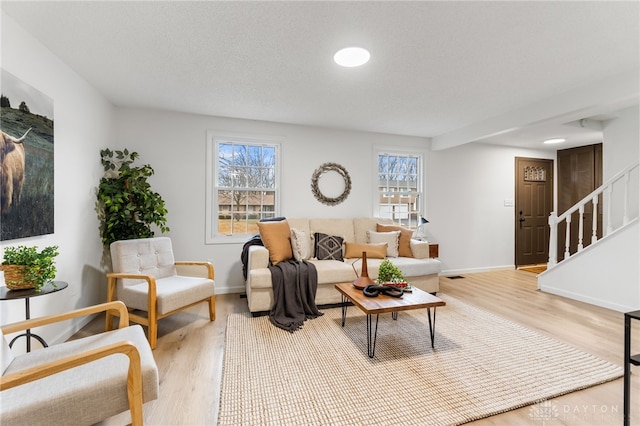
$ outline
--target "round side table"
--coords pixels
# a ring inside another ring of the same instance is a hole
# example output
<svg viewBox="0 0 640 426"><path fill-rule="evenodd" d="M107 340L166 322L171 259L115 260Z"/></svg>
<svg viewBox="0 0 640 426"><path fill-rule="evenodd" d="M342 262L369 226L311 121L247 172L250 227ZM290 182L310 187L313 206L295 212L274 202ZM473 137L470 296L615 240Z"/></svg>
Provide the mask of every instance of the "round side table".
<svg viewBox="0 0 640 426"><path fill-rule="evenodd" d="M6 300L25 299L25 319L30 319L30 298L35 297L42 296L63 290L68 287L68 283L60 281L53 281L44 285L42 289L38 292L33 289L15 290L11 290L4 286L0 287L0 300ZM25 333L19 335L13 338L9 344L11 348L16 340L21 337L26 337L26 348L27 352L31 352L31 339L33 338L39 341L44 347L48 346L44 339L39 335L32 333L30 329L27 329Z"/></svg>

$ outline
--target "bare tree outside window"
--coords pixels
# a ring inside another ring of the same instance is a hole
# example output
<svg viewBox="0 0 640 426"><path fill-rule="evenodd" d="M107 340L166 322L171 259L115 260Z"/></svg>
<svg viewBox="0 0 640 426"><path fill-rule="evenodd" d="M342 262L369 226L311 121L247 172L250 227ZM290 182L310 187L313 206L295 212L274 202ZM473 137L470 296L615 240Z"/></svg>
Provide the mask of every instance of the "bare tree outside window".
<svg viewBox="0 0 640 426"><path fill-rule="evenodd" d="M378 213L379 217L391 218L396 222L406 226L413 227L417 225L420 207L420 198L422 194L420 157L415 155L384 153L378 153L378 190L379 194Z"/></svg>
<svg viewBox="0 0 640 426"><path fill-rule="evenodd" d="M254 233L258 232L256 223L261 219L274 216L276 209L276 192L277 188L276 171L277 146L264 144L254 144L235 141L217 141L218 164L217 173L217 191L218 209L217 218L219 234L229 235Z"/></svg>

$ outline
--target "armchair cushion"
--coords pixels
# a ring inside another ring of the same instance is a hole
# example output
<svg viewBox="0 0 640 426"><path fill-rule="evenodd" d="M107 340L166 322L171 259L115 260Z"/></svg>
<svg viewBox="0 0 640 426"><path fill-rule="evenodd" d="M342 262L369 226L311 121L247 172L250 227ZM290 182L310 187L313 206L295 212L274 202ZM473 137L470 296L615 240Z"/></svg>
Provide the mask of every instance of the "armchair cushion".
<svg viewBox="0 0 640 426"><path fill-rule="evenodd" d="M151 275L158 279L171 276L176 275L175 261L170 238L164 237L152 238L119 241L112 243L110 248L113 268L114 271L127 273ZM122 280L125 286L137 284L141 280Z"/></svg>
<svg viewBox="0 0 640 426"><path fill-rule="evenodd" d="M45 424L50 425L68 425L71 420L75 424L93 424L119 413L128 406L127 393L127 374L129 359L124 354L116 354L19 386L2 391L2 416L3 423L15 425ZM61 359L71 355L127 340L138 348L141 361L143 401L148 401L158 398L158 371L150 348L143 331L139 324L51 346L45 349L16 356L3 375L18 372L34 366Z"/></svg>
<svg viewBox="0 0 640 426"><path fill-rule="evenodd" d="M174 275L156 280L156 288L157 308L158 314L163 315L173 311L205 299L214 293L213 281L204 278ZM118 285L117 289L118 299L122 301L130 308L146 311L148 310L148 284L145 280L137 284L126 286Z"/></svg>

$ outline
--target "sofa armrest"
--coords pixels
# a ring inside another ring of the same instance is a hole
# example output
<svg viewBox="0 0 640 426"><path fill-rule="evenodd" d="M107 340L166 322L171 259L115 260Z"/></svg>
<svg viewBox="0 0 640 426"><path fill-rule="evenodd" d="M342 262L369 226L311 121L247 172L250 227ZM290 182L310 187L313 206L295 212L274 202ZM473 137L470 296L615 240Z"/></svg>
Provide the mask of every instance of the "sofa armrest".
<svg viewBox="0 0 640 426"><path fill-rule="evenodd" d="M410 242L410 247L414 258L420 259L424 259L429 257L429 243L427 242L411 239Z"/></svg>
<svg viewBox="0 0 640 426"><path fill-rule="evenodd" d="M266 247L257 245L249 247L248 253L248 257L247 270L266 268L269 266L269 252Z"/></svg>
<svg viewBox="0 0 640 426"><path fill-rule="evenodd" d="M413 256L418 259L432 258L436 258L439 256L438 249L438 244L412 239L410 242L410 245Z"/></svg>

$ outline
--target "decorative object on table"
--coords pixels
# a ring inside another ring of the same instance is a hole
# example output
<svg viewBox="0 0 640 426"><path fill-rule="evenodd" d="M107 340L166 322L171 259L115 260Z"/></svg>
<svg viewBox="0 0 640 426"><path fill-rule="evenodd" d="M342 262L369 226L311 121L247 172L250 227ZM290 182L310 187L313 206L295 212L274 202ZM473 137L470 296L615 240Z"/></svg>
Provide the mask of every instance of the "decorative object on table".
<svg viewBox="0 0 640 426"><path fill-rule="evenodd" d="M380 293L391 297L399 298L403 296L403 290L394 286L390 285L367 285L363 290L363 294L368 297L377 297Z"/></svg>
<svg viewBox="0 0 640 426"><path fill-rule="evenodd" d="M131 166L140 155L136 152L130 152L126 149L122 151L113 151L106 149L100 151L101 159L105 172L99 183L97 194L96 210L100 224L100 231L102 242L107 249L113 241L154 237L152 225L157 226L163 234L169 231L166 218L167 212L163 198L157 193L153 191L147 179L154 174L153 168L148 164L141 166Z"/></svg>
<svg viewBox="0 0 640 426"><path fill-rule="evenodd" d="M399 268L391 263L390 259L384 259L380 264L378 271L378 276L377 281L378 285L388 285L396 287L408 287L408 284L403 274Z"/></svg>
<svg viewBox="0 0 640 426"><path fill-rule="evenodd" d="M50 234L54 234L54 150L54 102L52 98L6 70L2 68L0 77L2 89L0 116L1 129L0 134L0 208L1 212L0 225L0 240L5 241Z"/></svg>
<svg viewBox="0 0 640 426"><path fill-rule="evenodd" d="M315 170L312 176L311 187L313 195L319 201L324 204L332 206L342 203L348 196L351 190L351 179L346 169L342 166L338 164L328 162L330 163L323 163L319 168ZM344 191L337 197L328 197L323 194L322 193L319 187L319 180L322 175L329 172L337 172L344 179Z"/></svg>
<svg viewBox="0 0 640 426"><path fill-rule="evenodd" d="M368 274L367 261L367 252L363 250L362 255L362 265L360 277L357 278L353 283L354 287L359 289L363 289L369 285L373 284L373 280L371 280ZM355 272L355 266L354 269ZM352 266L353 268L353 263Z"/></svg>
<svg viewBox="0 0 640 426"><path fill-rule="evenodd" d="M428 241L427 237L426 228L426 224L430 222L425 218L424 217L420 217L419 224L416 229L415 235L414 238L419 240L422 241Z"/></svg>
<svg viewBox="0 0 640 426"><path fill-rule="evenodd" d="M14 247L5 247L4 252L3 262L0 267L4 273L4 277L7 288L13 290L28 289L33 288L38 292L48 282L54 280L56 273L55 258L59 253L57 250L59 246L49 246L39 251L37 247L33 246L29 247L23 245Z"/></svg>

